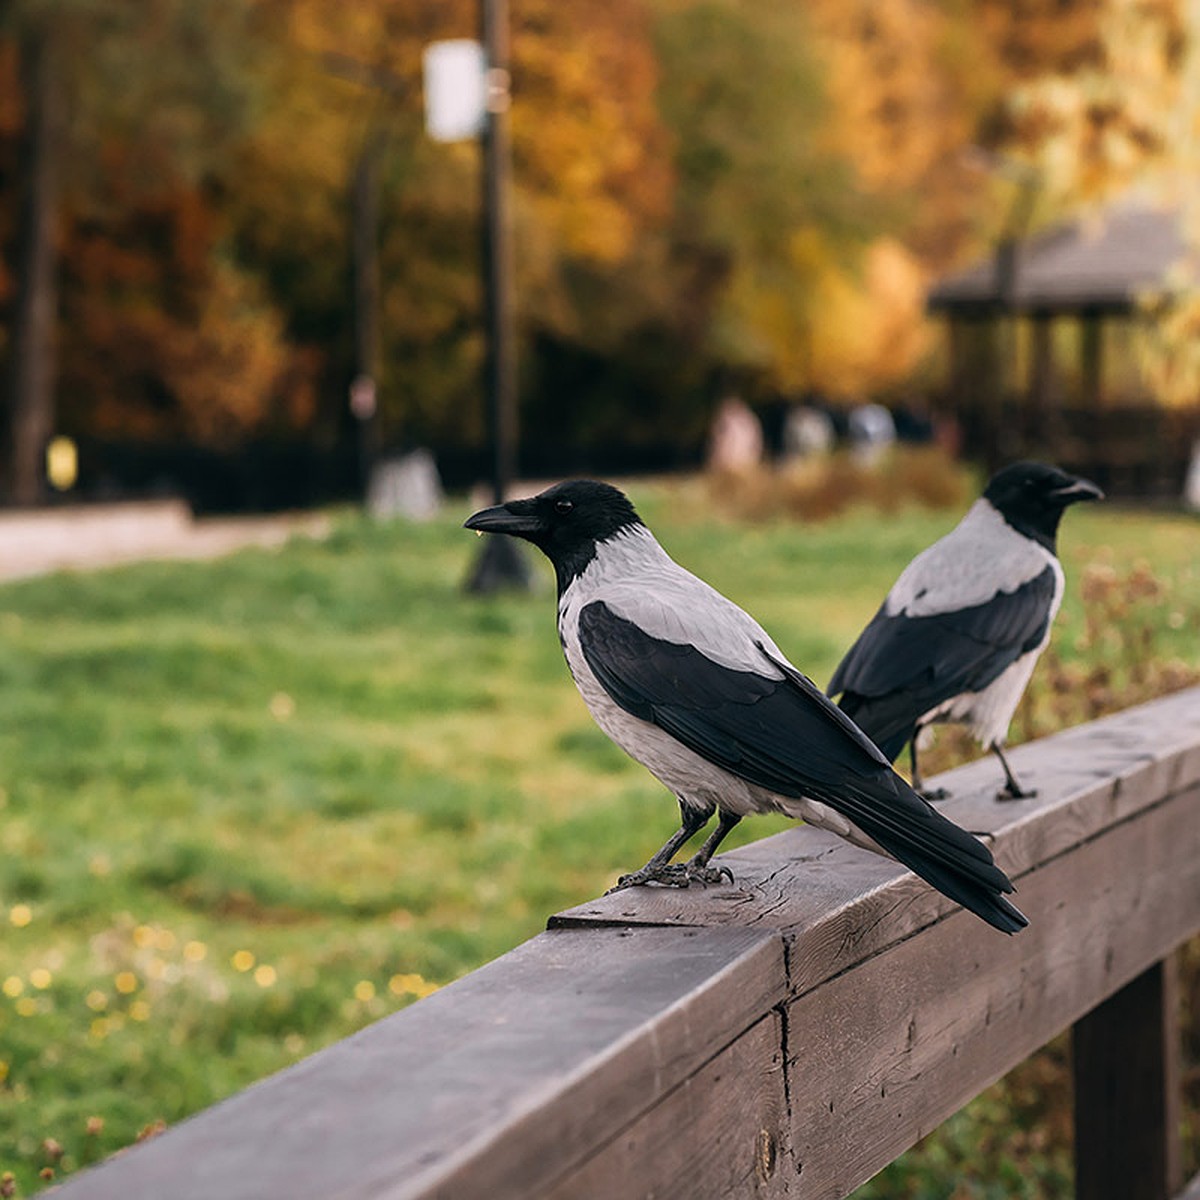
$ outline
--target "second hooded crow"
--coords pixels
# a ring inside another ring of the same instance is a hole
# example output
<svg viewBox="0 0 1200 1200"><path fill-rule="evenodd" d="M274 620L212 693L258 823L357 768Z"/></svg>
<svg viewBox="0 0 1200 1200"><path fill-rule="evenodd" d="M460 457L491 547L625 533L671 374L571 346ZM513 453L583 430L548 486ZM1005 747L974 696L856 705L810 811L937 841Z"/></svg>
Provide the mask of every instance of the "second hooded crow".
<svg viewBox="0 0 1200 1200"><path fill-rule="evenodd" d="M1097 485L1046 465L1021 461L999 471L955 529L916 557L902 573L877 613L838 666L827 689L832 697L840 694L840 706L893 762L906 743L910 744L913 787L922 790L917 744L924 727L941 722L965 723L979 742L998 756L1007 779L1001 799L1018 799L1035 793L1021 788L1002 751L1010 721L1048 638L1063 595L1064 575L1056 554L1057 530L1063 511L1075 502L1103 497Z"/></svg>
<svg viewBox="0 0 1200 1200"><path fill-rule="evenodd" d="M670 559L621 492L603 483L572 480L535 496L482 510L466 520L467 529L517 536L538 546L552 562L557 578L559 635L570 670L589 711L606 734L668 787L679 800L682 826L642 868L620 878L618 888L650 883L686 886L691 882L715 882L729 873L708 864L725 835L748 813L781 812L830 830L860 846L895 857L941 891L1001 931L1015 933L1028 921L1005 897L1013 887L984 844L940 814L897 775L876 747L782 652L751 616ZM692 860L673 865L674 854L716 814L718 825Z"/></svg>

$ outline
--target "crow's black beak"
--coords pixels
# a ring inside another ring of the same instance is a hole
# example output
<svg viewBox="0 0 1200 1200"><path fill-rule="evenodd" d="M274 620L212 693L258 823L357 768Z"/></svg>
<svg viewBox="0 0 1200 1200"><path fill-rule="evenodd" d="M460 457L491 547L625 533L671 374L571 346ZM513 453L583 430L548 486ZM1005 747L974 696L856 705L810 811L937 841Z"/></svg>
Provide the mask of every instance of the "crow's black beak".
<svg viewBox="0 0 1200 1200"><path fill-rule="evenodd" d="M464 522L464 527L479 532L499 533L522 537L529 537L545 531L545 525L531 501L512 501L506 504L490 507L476 512Z"/></svg>
<svg viewBox="0 0 1200 1200"><path fill-rule="evenodd" d="M1105 495L1101 488L1092 482L1082 478L1075 478L1068 484L1054 490L1051 494L1052 498L1064 506L1083 501L1104 499Z"/></svg>

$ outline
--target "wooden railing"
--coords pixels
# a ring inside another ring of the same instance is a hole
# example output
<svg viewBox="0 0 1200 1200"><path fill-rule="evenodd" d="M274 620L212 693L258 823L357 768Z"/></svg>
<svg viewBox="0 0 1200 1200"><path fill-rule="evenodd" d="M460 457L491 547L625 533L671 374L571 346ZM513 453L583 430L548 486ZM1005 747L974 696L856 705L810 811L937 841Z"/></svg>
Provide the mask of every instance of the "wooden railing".
<svg viewBox="0 0 1200 1200"><path fill-rule="evenodd" d="M1169 966L1174 949L1200 929L1200 689L1192 689L1015 750L1014 767L1040 791L1034 801L996 802L997 766L984 760L941 777L956 794L944 810L968 829L989 833L997 859L1015 880L1031 927L1012 939L997 933L892 863L856 850L819 831L801 826L724 856L738 884L707 889L626 891L557 915L546 932L434 995L71 1180L57 1194L74 1198L445 1197L797 1197L838 1200L1053 1036L1074 1024L1078 1197L1161 1200L1179 1191L1176 1006Z"/></svg>

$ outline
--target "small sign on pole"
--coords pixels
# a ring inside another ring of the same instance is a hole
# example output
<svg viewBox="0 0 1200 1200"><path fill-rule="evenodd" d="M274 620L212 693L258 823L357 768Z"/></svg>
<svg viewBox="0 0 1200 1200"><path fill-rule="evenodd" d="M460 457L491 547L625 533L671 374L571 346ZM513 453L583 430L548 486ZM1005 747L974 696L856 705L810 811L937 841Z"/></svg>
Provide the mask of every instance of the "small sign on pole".
<svg viewBox="0 0 1200 1200"><path fill-rule="evenodd" d="M483 129L487 108L485 57L482 45L474 39L454 39L432 43L424 49L423 60L426 130L433 141L452 142L478 137Z"/></svg>
<svg viewBox="0 0 1200 1200"><path fill-rule="evenodd" d="M349 391L349 404L352 414L360 421L367 421L376 415L377 407L377 394L375 382L372 378L366 375L359 375L352 381Z"/></svg>

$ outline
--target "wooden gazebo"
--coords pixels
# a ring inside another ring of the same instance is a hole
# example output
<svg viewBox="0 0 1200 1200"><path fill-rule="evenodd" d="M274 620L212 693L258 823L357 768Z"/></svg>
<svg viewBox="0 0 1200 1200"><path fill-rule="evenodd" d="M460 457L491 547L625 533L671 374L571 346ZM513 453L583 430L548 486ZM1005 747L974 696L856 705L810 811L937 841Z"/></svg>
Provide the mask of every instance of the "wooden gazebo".
<svg viewBox="0 0 1200 1200"><path fill-rule="evenodd" d="M1147 300L1168 296L1189 253L1177 211L1128 202L1023 241L1003 241L991 257L936 283L928 297L929 311L945 316L948 336L949 379L939 407L961 423L969 450L991 463L1024 454L1048 457L1091 475L1109 489L1138 494L1178 494L1193 440L1200 435L1200 396L1192 407L1168 409L1157 404L1142 380L1135 347L1140 325L1154 319Z"/></svg>

